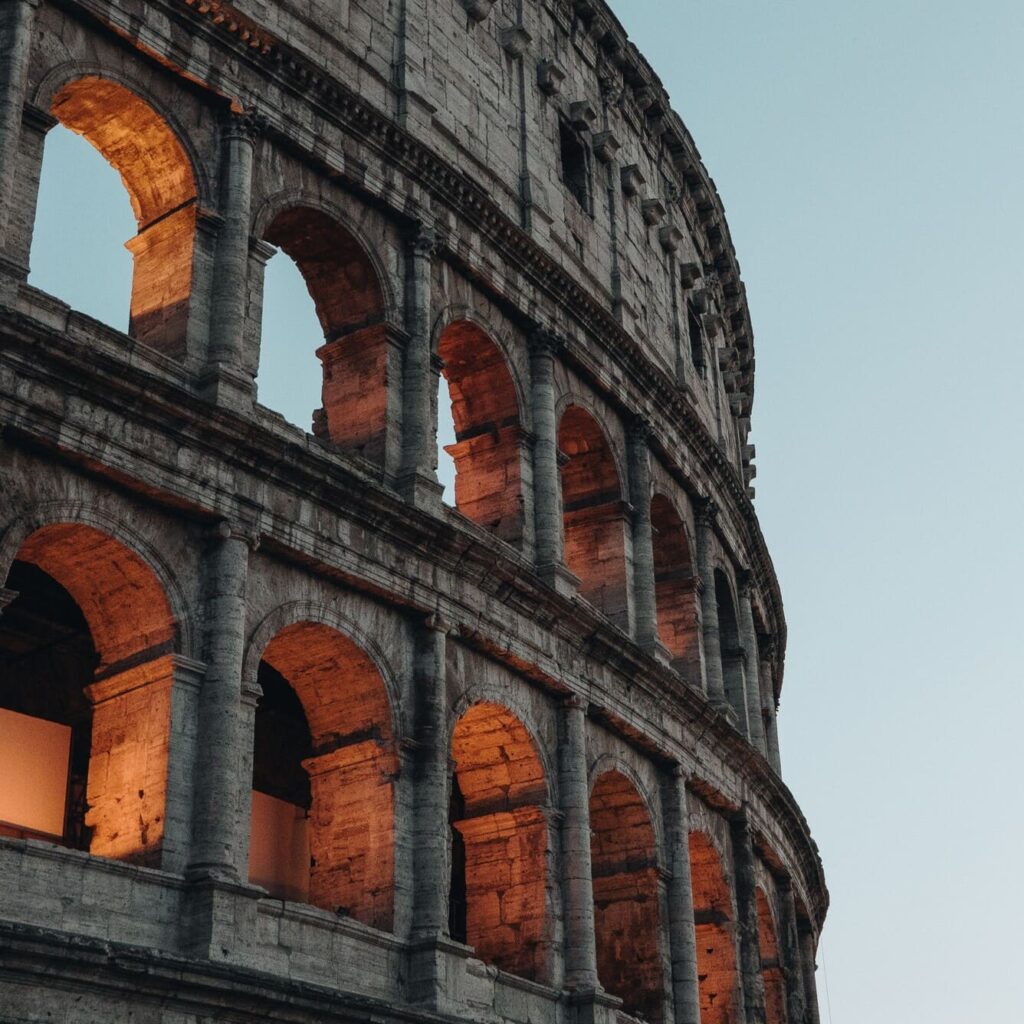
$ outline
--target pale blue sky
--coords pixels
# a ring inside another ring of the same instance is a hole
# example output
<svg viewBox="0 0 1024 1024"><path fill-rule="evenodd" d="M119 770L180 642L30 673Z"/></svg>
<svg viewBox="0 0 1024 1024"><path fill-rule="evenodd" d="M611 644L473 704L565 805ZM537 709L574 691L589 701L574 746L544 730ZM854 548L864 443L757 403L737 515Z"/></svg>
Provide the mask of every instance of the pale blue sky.
<svg viewBox="0 0 1024 1024"><path fill-rule="evenodd" d="M1022 769L1024 573L1021 380L1024 375L1020 298L1024 292L1024 5L998 0L976 5L918 0L686 0L612 0L624 24L660 75L695 139L724 200L750 300L758 354L754 431L758 452L757 507L783 586L790 635L780 728L784 775L804 808L823 855L832 898L818 978L823 1020L841 1024L966 1024L1024 1021L1019 959L1024 915ZM32 281L117 327L126 328L131 259L120 245L135 232L130 208L117 180L87 145L58 129L48 140ZM267 333L284 340L309 334L307 389L316 394L318 329L303 288L284 256L269 264ZM283 366L264 373L261 399L282 409Z"/></svg>

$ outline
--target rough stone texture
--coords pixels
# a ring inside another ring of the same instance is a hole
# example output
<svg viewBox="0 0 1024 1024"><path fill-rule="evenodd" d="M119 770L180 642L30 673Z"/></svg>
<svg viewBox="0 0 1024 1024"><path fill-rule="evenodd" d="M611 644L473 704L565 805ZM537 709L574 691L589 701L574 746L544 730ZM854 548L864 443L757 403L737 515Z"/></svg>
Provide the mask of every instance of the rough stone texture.
<svg viewBox="0 0 1024 1024"><path fill-rule="evenodd" d="M780 593L751 502L752 333L735 257L716 190L657 79L600 0L441 0L199 3L192 0L8 1L0 13L0 705L77 729L66 833L51 840L0 824L0 1014L17 1021L449 1020L610 1024L624 1015L677 1024L817 1023L813 950L829 902L814 842L780 775L775 721L786 641ZM81 134L120 172L138 218L130 331L120 335L25 283L45 134L58 122ZM293 340L324 363L323 389L308 397L312 435L290 427L256 395L265 263L277 246L300 267L323 333ZM251 792L267 773L310 833L309 902L280 899L248 881ZM438 375L447 377L456 427L456 509L441 507L435 475ZM303 743L266 742L267 722L287 723Z"/></svg>

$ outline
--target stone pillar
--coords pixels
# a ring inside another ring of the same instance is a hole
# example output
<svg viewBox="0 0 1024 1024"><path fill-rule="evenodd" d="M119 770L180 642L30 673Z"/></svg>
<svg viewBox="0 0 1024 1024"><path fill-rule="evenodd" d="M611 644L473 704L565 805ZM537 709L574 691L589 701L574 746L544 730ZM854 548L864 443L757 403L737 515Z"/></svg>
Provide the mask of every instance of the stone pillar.
<svg viewBox="0 0 1024 1024"><path fill-rule="evenodd" d="M565 928L565 987L579 991L597 988L597 961L590 837L589 794L585 734L585 702L574 695L562 704L559 768L559 790L562 806L561 839L562 881Z"/></svg>
<svg viewBox="0 0 1024 1024"><path fill-rule="evenodd" d="M718 613L714 576L713 549L714 525L718 512L718 505L711 499L698 499L695 507L697 534L697 569L701 582L702 643L705 668L705 689L709 698L719 709L724 710L728 707L725 696Z"/></svg>
<svg viewBox="0 0 1024 1024"><path fill-rule="evenodd" d="M562 346L561 340L548 331L538 330L530 339L531 410L534 436L533 463L535 535L535 564L538 573L561 593L572 594L579 582L563 565L563 518L557 442L557 422L555 408L554 361Z"/></svg>
<svg viewBox="0 0 1024 1024"><path fill-rule="evenodd" d="M804 991L804 980L793 890L791 881L787 878L778 881L778 889L780 913L780 927L779 946L786 987L786 999L787 1017L790 1024L804 1024L806 1017L806 1001Z"/></svg>
<svg viewBox="0 0 1024 1024"><path fill-rule="evenodd" d="M777 709L774 684L776 644L773 638L761 637L758 647L760 659L759 679L762 692L762 706L764 714L766 755L777 774L781 776L781 762L776 715Z"/></svg>
<svg viewBox="0 0 1024 1024"><path fill-rule="evenodd" d="M414 776L415 799L413 833L414 910L412 932L413 938L434 939L447 935L449 914L448 898L450 866L449 805L449 758L447 738L446 653L448 625L436 616L428 620L418 639L415 666L418 726L416 733L417 753Z"/></svg>
<svg viewBox="0 0 1024 1024"><path fill-rule="evenodd" d="M253 113L239 114L229 113L223 123L220 212L222 219L216 250L207 360L204 382L211 398L218 403L244 410L252 400L253 388L252 376L243 370L243 358L250 235L253 165L255 140L263 125L262 118Z"/></svg>
<svg viewBox="0 0 1024 1024"><path fill-rule="evenodd" d="M6 239L10 200L18 172L20 135L26 94L28 66L37 0L1 0L0 5L0 238Z"/></svg>
<svg viewBox="0 0 1024 1024"><path fill-rule="evenodd" d="M740 644L745 653L744 672L745 677L748 726L748 737L752 745L763 754L767 755L762 709L762 702L759 675L759 656L756 631L754 622L751 595L754 580L750 571L743 571L739 578L739 594L738 623Z"/></svg>
<svg viewBox="0 0 1024 1024"><path fill-rule="evenodd" d="M407 337L402 374L402 430L401 465L398 486L407 499L417 506L440 511L442 489L436 474L436 398L438 379L432 367L431 348L431 265L439 247L432 226L422 225L408 241L405 292L405 313Z"/></svg>
<svg viewBox="0 0 1024 1024"><path fill-rule="evenodd" d="M755 860L749 824L744 811L730 822L735 876L735 892L737 908L737 926L739 941L739 969L744 1002L745 1024L766 1024L764 981L761 966L756 888Z"/></svg>
<svg viewBox="0 0 1024 1024"><path fill-rule="evenodd" d="M805 1004L805 1016L806 1024L820 1024L820 1017L815 982L816 965L814 937L809 927L800 931L800 958L803 975L803 985Z"/></svg>
<svg viewBox="0 0 1024 1024"><path fill-rule="evenodd" d="M230 882L245 879L248 856L247 843L251 780L251 728L246 735L245 722L253 713L243 705L242 672L245 636L245 593L251 540L234 532L227 523L222 523L212 540L204 565L204 610L207 671L199 695L198 749L194 773L197 782L193 805L193 835L189 874L194 877L207 877Z"/></svg>
<svg viewBox="0 0 1024 1024"><path fill-rule="evenodd" d="M681 765L675 765L664 789L665 797L666 841L668 848L667 860L671 874L669 882L669 927L674 1015L674 1024L700 1024L700 1007L693 897L689 849L689 820L684 773Z"/></svg>
<svg viewBox="0 0 1024 1024"><path fill-rule="evenodd" d="M651 425L638 417L630 423L627 438L630 501L633 507L632 528L635 639L640 646L650 653L660 653L666 661L670 659L667 653L661 651L658 635L653 540L651 517L651 485L648 440Z"/></svg>

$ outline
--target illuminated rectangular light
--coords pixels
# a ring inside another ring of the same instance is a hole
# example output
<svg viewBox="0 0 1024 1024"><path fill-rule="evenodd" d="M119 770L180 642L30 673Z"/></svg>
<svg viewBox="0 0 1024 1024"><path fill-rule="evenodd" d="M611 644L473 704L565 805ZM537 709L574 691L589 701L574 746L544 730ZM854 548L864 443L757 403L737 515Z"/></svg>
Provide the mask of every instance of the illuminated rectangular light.
<svg viewBox="0 0 1024 1024"><path fill-rule="evenodd" d="M0 821L20 829L56 837L63 837L66 808L71 738L71 727L0 708Z"/></svg>
<svg viewBox="0 0 1024 1024"><path fill-rule="evenodd" d="M249 878L251 882L266 889L275 897L303 902L308 900L310 868L310 859L307 816L304 808L253 790L249 855Z"/></svg>

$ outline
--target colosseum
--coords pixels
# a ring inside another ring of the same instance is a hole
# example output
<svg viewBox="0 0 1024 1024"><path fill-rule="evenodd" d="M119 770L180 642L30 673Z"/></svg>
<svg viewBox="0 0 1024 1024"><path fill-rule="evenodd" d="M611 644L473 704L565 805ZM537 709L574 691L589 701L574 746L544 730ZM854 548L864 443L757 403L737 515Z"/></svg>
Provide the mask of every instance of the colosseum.
<svg viewBox="0 0 1024 1024"><path fill-rule="evenodd" d="M752 506L754 356L750 316L721 200L662 83L601 0L1 0L0 29L0 1017L3 1022L345 1022L349 1024L818 1024L814 957L829 899L816 846L781 775L776 723L786 639L781 591ZM115 331L28 283L45 137L57 124L85 138L119 174L136 220L128 331ZM322 363L322 386L308 396L308 434L260 403L258 390L265 267L279 249L299 268L323 334L291 339ZM437 476L439 393L452 406L454 502L446 505Z"/></svg>

